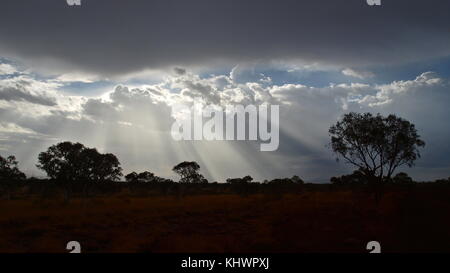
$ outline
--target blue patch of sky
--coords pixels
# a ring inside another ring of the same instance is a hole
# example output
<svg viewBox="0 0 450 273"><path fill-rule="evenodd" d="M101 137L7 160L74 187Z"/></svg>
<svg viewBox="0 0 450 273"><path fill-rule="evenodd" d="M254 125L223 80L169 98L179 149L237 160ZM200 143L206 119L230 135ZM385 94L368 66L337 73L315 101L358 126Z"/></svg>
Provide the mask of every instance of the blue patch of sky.
<svg viewBox="0 0 450 273"><path fill-rule="evenodd" d="M162 79L131 79L124 82L121 82L120 84L125 86L128 85L136 86L145 85L151 85L160 84L162 81Z"/></svg>
<svg viewBox="0 0 450 273"><path fill-rule="evenodd" d="M116 84L112 82L108 81L95 81L97 82L92 82L88 83L84 82L69 82L65 83L63 87L59 88L63 91L72 95L89 96L97 96L102 95L105 91L110 90L112 90Z"/></svg>
<svg viewBox="0 0 450 273"><path fill-rule="evenodd" d="M238 83L257 82L264 83L260 81L266 77L271 77L271 85L300 84L315 87L321 87L328 86L332 83L341 83L364 82L370 82L370 80L364 80L348 77L344 75L338 70L310 70L304 69L290 70L274 68L273 67L267 68L260 67L254 68L240 68L235 75L234 81ZM212 74L217 75L229 75L231 69L227 71L214 71L214 73L206 73L200 74L201 78L210 77Z"/></svg>
<svg viewBox="0 0 450 273"><path fill-rule="evenodd" d="M319 70L300 69L292 70L281 69L270 67L266 68L262 67L240 68L236 74L235 81L239 83L253 82L257 82L266 76L270 77L273 85L294 84L301 84L314 87L323 87L328 86L332 83L336 84L347 83L384 84L402 80L412 80L423 73L430 71L436 72L441 78L450 78L450 56L415 62L407 63L396 65L382 65L358 68L354 68L355 71L368 71L374 73L374 77L364 79L343 75L341 71L337 69ZM201 78L210 77L212 74L217 75L229 75L231 68L207 73L200 74Z"/></svg>
<svg viewBox="0 0 450 273"><path fill-rule="evenodd" d="M351 83L352 80L344 76L338 71L323 71L297 70L288 71L284 69L258 67L240 68L240 66L235 74L234 82L243 84L249 82L258 82L263 83L261 80L267 77L271 78L271 85L297 84L301 84L316 87L328 86L331 83ZM229 76L232 68L227 69L219 69L199 74L200 78L208 78L212 75L225 75Z"/></svg>
<svg viewBox="0 0 450 273"><path fill-rule="evenodd" d="M402 80L410 80L414 79L421 74L425 72L432 71L437 73L440 77L445 78L450 78L450 56L447 57L432 59L424 61L408 63L406 64L392 66L381 66L375 67L370 70L377 75L376 78L377 83L383 83Z"/></svg>

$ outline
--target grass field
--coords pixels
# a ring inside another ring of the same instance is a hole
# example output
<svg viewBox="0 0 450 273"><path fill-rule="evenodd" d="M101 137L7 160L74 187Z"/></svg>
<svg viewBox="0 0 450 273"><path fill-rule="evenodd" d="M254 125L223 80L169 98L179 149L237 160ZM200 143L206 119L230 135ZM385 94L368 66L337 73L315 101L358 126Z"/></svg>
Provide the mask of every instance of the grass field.
<svg viewBox="0 0 450 273"><path fill-rule="evenodd" d="M374 201L372 195L363 191L313 191L295 194L274 195L266 194L254 194L247 196L232 194L211 194L180 197L168 196L135 197L128 194L117 194L106 197L72 198L68 204L59 199L48 200L36 197L18 198L0 201L0 252L68 252L65 248L67 241L79 241L84 252L278 252L366 252L367 241L380 241L383 252L450 252L450 190L446 190L428 189L386 192L378 205Z"/></svg>

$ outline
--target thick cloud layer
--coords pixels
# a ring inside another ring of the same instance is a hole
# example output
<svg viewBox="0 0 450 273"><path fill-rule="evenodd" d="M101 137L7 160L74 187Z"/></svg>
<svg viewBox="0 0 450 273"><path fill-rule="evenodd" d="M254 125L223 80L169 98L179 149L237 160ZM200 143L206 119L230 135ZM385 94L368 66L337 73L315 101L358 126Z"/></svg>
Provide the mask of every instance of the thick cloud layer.
<svg viewBox="0 0 450 273"><path fill-rule="evenodd" d="M177 65L188 66L212 66L223 63L245 62L269 62L275 60L301 60L305 62L332 64L345 67L360 66L375 64L393 64L450 55L449 15L450 2L446 0L406 0L382 1L382 6L368 6L365 0L257 0L194 0L186 1L164 0L151 1L145 0L126 1L118 0L83 0L80 7L68 6L64 0L35 1L27 0L6 0L1 3L0 30L0 56L13 57L23 60L35 69L54 73L80 71L109 76L125 74L146 69L158 69Z"/></svg>

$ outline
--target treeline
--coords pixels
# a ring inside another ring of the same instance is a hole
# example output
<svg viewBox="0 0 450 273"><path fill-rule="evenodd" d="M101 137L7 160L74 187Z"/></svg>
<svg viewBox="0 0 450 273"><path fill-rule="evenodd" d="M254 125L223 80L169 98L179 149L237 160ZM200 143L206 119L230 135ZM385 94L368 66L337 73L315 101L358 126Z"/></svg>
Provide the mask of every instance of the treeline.
<svg viewBox="0 0 450 273"><path fill-rule="evenodd" d="M200 165L196 162L182 162L173 167L173 171L180 176L179 182L160 177L149 171L137 172L132 172L123 176L119 161L116 156L110 153L102 154L94 148L89 148L80 143L62 142L50 147L45 151L39 154L37 167L45 172L49 178L44 179L28 178L19 170L17 161L13 155L3 159L0 155L0 195L10 198L12 194L37 195L44 197L53 197L63 195L66 200L73 196L84 197L107 195L123 192L133 195L141 196L156 195L169 195L182 196L187 194L236 193L242 195L267 192L278 193L289 192L293 193L303 190L304 181L297 176L291 178L275 179L270 181L256 182L249 176L227 179L226 183L210 182L200 173Z"/></svg>
<svg viewBox="0 0 450 273"><path fill-rule="evenodd" d="M133 172L123 175L118 158L113 154L109 153L103 154L99 152L94 148L89 148L80 143L62 142L48 148L46 152L41 152L38 157L38 163L36 166L47 174L48 179L29 178L28 181L52 181L60 183L87 183L123 182L122 176L126 182L133 183L176 183L175 181L157 176L153 173L149 171L137 172ZM184 161L174 166L172 170L181 177L177 183L184 184L206 184L210 183L200 172L200 165L196 162ZM22 181L27 180L26 175L18 169L18 162L14 156L10 156L6 158L0 157L0 180L5 181ZM269 181L264 181L264 184L302 184L305 182L296 175L291 178L276 179ZM230 178L225 181L232 185L247 184L252 182L253 178L249 176L241 178Z"/></svg>
<svg viewBox="0 0 450 273"><path fill-rule="evenodd" d="M186 196L199 195L234 194L244 197L255 194L262 194L271 199L278 199L287 194L300 194L310 192L345 191L349 190L371 195L374 189L366 182L360 184L343 182L339 183L318 184L310 183L295 183L292 178L277 179L260 182L245 178L228 179L227 183L180 183L167 179L159 181L155 180L147 182L138 180L126 182L110 181L111 180L99 181L81 180L71 181L51 179L42 179L30 178L22 180L7 180L3 179L0 183L0 198L8 199L36 198L36 200L52 200L59 199L65 202L75 198L107 197L112 196L135 197L170 196L177 198L182 198ZM393 182L389 184L384 184L383 192L404 191L430 189L435 190L441 188L447 190L450 186L450 178L433 182L424 182L420 183L414 182L406 184Z"/></svg>
<svg viewBox="0 0 450 273"><path fill-rule="evenodd" d="M88 148L79 143L63 142L49 147L46 151L39 154L37 167L45 171L48 179L27 178L24 173L19 170L17 161L13 155L3 159L0 155L0 196L4 196L9 199L14 195L36 195L46 198L64 196L65 201L72 197L86 197L124 193L135 196L168 195L180 196L195 194L215 194L232 193L244 196L257 193L268 194L275 196L290 193L294 194L306 191L317 191L341 189L362 190L373 190L373 180L377 186L382 185L384 189L411 188L418 184L405 173L401 172L390 178L386 178L382 181L374 180L367 176L363 170L357 170L351 174L338 177L332 177L329 184L319 184L305 183L299 176L260 181L253 181L252 176L245 176L241 178L232 178L226 179L226 183L210 182L200 173L200 167L198 163L185 161L178 164L171 169L181 177L178 182L157 176L150 171L132 172L123 176L119 161L115 155L109 153L103 154L92 148ZM433 181L435 185L450 185L450 178ZM419 183L429 185L432 183Z"/></svg>

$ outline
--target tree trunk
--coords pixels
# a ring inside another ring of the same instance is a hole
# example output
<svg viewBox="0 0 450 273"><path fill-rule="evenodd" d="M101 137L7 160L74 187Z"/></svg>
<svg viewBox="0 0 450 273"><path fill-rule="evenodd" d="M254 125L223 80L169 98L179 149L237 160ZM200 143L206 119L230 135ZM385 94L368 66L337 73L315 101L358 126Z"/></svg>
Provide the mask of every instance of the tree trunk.
<svg viewBox="0 0 450 273"><path fill-rule="evenodd" d="M369 186L372 192L376 206L378 206L381 201L383 193L383 178L381 178L376 176L372 176L370 177L369 178Z"/></svg>

